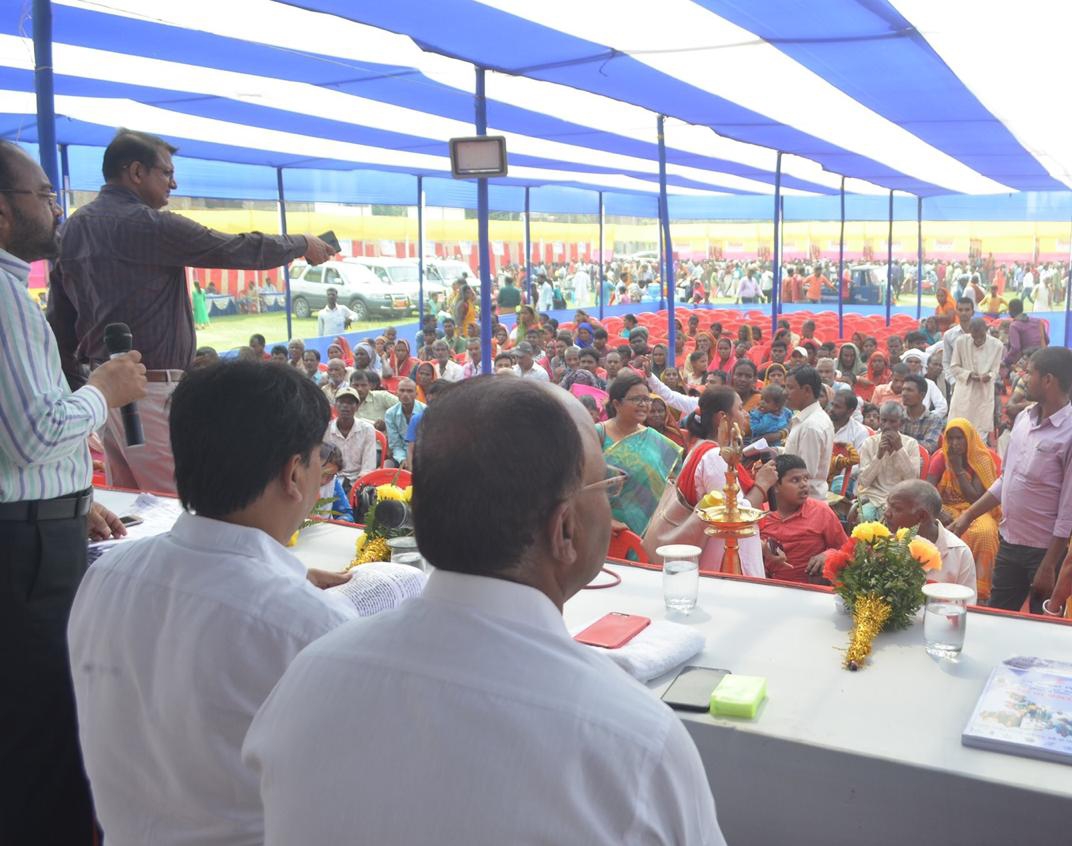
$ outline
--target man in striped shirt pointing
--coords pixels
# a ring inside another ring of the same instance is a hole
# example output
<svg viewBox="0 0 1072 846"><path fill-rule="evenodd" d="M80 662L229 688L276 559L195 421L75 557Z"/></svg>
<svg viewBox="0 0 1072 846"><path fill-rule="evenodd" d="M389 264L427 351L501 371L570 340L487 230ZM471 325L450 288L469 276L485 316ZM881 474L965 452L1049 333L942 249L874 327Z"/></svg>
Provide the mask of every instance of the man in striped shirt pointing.
<svg viewBox="0 0 1072 846"><path fill-rule="evenodd" d="M93 816L88 787L82 769L66 644L66 623L73 598L86 566L87 534L94 525L103 536L123 529L112 514L92 506L92 466L86 438L105 423L108 408L122 406L144 396L146 380L138 351L108 362L93 372L87 384L72 394L61 369L57 343L40 309L26 293L31 261L55 257L58 251L56 232L60 214L53 187L39 165L17 146L0 141L0 669L0 762L0 844L76 844L93 842Z"/></svg>

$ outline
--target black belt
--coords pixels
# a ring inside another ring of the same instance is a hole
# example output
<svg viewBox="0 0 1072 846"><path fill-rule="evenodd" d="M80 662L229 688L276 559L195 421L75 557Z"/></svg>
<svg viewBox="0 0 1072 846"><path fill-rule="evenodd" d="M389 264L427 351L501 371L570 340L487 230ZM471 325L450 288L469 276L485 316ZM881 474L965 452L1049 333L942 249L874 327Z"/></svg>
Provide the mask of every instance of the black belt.
<svg viewBox="0 0 1072 846"><path fill-rule="evenodd" d="M88 513L92 500L92 489L89 488L79 493L52 499L16 502L12 503L0 503L0 522L35 522L82 518Z"/></svg>

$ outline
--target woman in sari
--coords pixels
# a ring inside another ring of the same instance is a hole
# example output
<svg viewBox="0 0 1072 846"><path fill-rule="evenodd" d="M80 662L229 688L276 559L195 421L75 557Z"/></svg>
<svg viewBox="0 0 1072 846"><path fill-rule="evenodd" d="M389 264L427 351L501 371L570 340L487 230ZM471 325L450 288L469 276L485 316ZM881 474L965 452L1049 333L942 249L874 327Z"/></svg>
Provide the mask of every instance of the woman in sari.
<svg viewBox="0 0 1072 846"><path fill-rule="evenodd" d="M459 335L463 338L468 337L469 326L477 322L477 310L475 304L475 291L464 282L459 290L458 299L454 307L453 314Z"/></svg>
<svg viewBox="0 0 1072 846"><path fill-rule="evenodd" d="M734 356L733 345L732 339L728 336L720 337L716 345L716 351L714 356L709 363L708 368L708 372L720 371L728 375L732 373L736 360Z"/></svg>
<svg viewBox="0 0 1072 846"><path fill-rule="evenodd" d="M733 369L731 386L738 394L741 399L745 423L742 429L742 435L747 437L750 433L748 413L759 406L761 394L756 388L757 369L751 360L745 359L739 359Z"/></svg>
<svg viewBox="0 0 1072 846"><path fill-rule="evenodd" d="M497 324L493 327L492 334L492 338L494 343L493 352L510 349L514 346L510 340L510 336L506 328L503 324ZM521 327L519 331L525 335L529 332L529 327Z"/></svg>
<svg viewBox="0 0 1072 846"><path fill-rule="evenodd" d="M701 332L696 336L695 343L695 347L696 351L701 351L706 354L709 363L714 355L715 341L714 337L710 334L706 332Z"/></svg>
<svg viewBox="0 0 1072 846"><path fill-rule="evenodd" d="M621 493L612 499L611 506L614 530L628 529L639 535L643 535L663 493L669 476L681 455L681 448L654 429L644 425L651 406L651 400L644 379L631 371L618 376L611 384L606 408L608 420L596 428L601 441L606 462L628 474Z"/></svg>
<svg viewBox="0 0 1072 846"><path fill-rule="evenodd" d="M787 369L783 364L777 363L771 363L767 369L764 381L764 387L771 385L777 385L785 389L787 374Z"/></svg>
<svg viewBox="0 0 1072 846"><path fill-rule="evenodd" d="M938 287L935 293L937 305L935 311L935 317L947 316L952 320L956 320L956 302L950 295L948 289L944 287Z"/></svg>
<svg viewBox="0 0 1072 846"><path fill-rule="evenodd" d="M972 424L964 418L954 418L948 421L940 451L935 453L930 466L928 480L938 490L943 502L942 521L947 524L960 515L985 493L998 476L997 468L993 456ZM978 598L982 602L990 597L991 577L999 545L998 528L1000 509L996 508L976 518L961 538L970 548L976 564Z"/></svg>
<svg viewBox="0 0 1072 846"><path fill-rule="evenodd" d="M337 336L334 340L334 344L338 345L342 351L342 358L345 364L349 367L353 367L354 362L352 350L350 345L346 338L342 336Z"/></svg>
<svg viewBox="0 0 1072 846"><path fill-rule="evenodd" d="M646 426L658 432L662 435L680 446L685 447L683 435L679 426L679 412L669 408L663 399L656 394L651 394L651 405L645 422Z"/></svg>
<svg viewBox="0 0 1072 846"><path fill-rule="evenodd" d="M590 323L584 322L576 325L575 334L575 344L582 350L590 347L594 338L594 330Z"/></svg>
<svg viewBox="0 0 1072 846"><path fill-rule="evenodd" d="M685 393L685 386L679 369L675 367L666 367L658 378L668 387L672 390L678 393Z"/></svg>
<svg viewBox="0 0 1072 846"><path fill-rule="evenodd" d="M518 314L517 323L513 331L509 333L508 339L518 343L526 339L529 330L533 327L539 325L539 320L535 310L532 306L526 305L522 305L519 310ZM500 340L500 348L505 349L504 342Z"/></svg>
<svg viewBox="0 0 1072 846"><path fill-rule="evenodd" d="M652 372L657 378L661 378L667 366L667 347L663 344L655 344L652 348L651 358Z"/></svg>
<svg viewBox="0 0 1072 846"><path fill-rule="evenodd" d="M891 373L888 368L886 356L881 351L874 351L868 360L867 370L866 374L857 376L854 388L856 395L866 402L871 400L877 386L888 383L891 377Z"/></svg>
<svg viewBox="0 0 1072 846"><path fill-rule="evenodd" d="M437 378L436 366L433 362L421 361L414 367L412 378L416 385L416 390L417 400L423 403L427 403L426 390Z"/></svg>

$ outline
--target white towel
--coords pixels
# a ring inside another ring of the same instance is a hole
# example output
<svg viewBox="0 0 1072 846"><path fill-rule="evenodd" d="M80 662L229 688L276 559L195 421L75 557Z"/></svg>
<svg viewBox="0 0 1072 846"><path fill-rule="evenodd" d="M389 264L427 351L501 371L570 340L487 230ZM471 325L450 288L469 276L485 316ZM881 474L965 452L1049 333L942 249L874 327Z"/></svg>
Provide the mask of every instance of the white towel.
<svg viewBox="0 0 1072 846"><path fill-rule="evenodd" d="M608 657L639 681L646 682L657 677L682 664L702 651L705 645L705 637L698 631L685 625L664 620L655 620L624 646L618 649L605 649L593 647Z"/></svg>

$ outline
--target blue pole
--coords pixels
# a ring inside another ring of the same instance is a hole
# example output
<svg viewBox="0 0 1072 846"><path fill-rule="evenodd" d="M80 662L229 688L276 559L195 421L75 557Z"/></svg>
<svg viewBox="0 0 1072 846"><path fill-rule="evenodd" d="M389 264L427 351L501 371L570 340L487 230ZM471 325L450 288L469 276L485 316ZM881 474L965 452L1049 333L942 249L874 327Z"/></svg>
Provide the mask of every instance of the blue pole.
<svg viewBox="0 0 1072 846"><path fill-rule="evenodd" d="M772 343L778 329L778 319L781 291L780 237L782 207L781 200L781 174L782 152L778 150L776 160L774 207L773 223L774 227L772 262L773 270L773 281L771 295L771 313L772 327L771 331Z"/></svg>
<svg viewBox="0 0 1072 846"><path fill-rule="evenodd" d="M838 296L838 316L839 338L844 338L844 290L843 286L844 264L844 248L846 208L845 189L845 178L844 175L841 179L840 194L840 226L838 276L836 281Z"/></svg>
<svg viewBox="0 0 1072 846"><path fill-rule="evenodd" d="M72 196L70 186L70 175L68 151L68 146L65 144L59 146L60 160L61 186L57 190L61 200L65 218L69 215Z"/></svg>
<svg viewBox="0 0 1072 846"><path fill-rule="evenodd" d="M892 246L894 203L894 193L891 188L889 195L888 251L887 254L887 279L886 294L885 323L887 327L891 324L892 306Z"/></svg>
<svg viewBox="0 0 1072 846"><path fill-rule="evenodd" d="M667 194L666 155L664 128L665 117L660 114L657 119L657 126L659 161L659 183L660 187L659 208L662 227L665 262L665 271L664 275L667 306L668 332L668 345L667 358L668 366L675 367L676 331L674 312L675 291L674 276L674 262ZM601 247L602 245L602 192L600 198L601 222Z"/></svg>
<svg viewBox="0 0 1072 846"><path fill-rule="evenodd" d="M599 235L599 259L597 277L595 281L598 288L599 319L602 321L604 316L604 293L603 289L604 247L604 217L605 213L603 192L599 190L598 195Z"/></svg>
<svg viewBox="0 0 1072 846"><path fill-rule="evenodd" d="M917 197L917 321L922 319L922 300L923 278L923 252L922 225L923 201L922 197Z"/></svg>
<svg viewBox="0 0 1072 846"><path fill-rule="evenodd" d="M424 208L423 175L417 175L417 243L419 278L418 297L419 329L423 328L424 306L424 261L423 257L424 247L424 231L423 216Z"/></svg>
<svg viewBox="0 0 1072 846"><path fill-rule="evenodd" d="M281 234L286 235L287 231L283 171L282 167L276 167L279 214L279 225ZM292 310L290 278L288 265L283 265L283 272L287 334L288 343L293 336L292 327Z"/></svg>
<svg viewBox="0 0 1072 846"><path fill-rule="evenodd" d="M526 275L526 281L527 301L535 311L536 303L533 297L532 281L531 240L531 230L530 226L531 220L530 187L526 185L524 191L525 216L524 239L524 245L525 253L524 264Z"/></svg>
<svg viewBox="0 0 1072 846"><path fill-rule="evenodd" d="M491 327L491 287L489 263L489 202L488 181L485 177L478 179L478 258L480 266L481 290L481 334L482 374L492 374L491 342L492 338ZM485 86L485 68L476 67L475 116L476 135L484 137L487 133L487 116Z"/></svg>
<svg viewBox="0 0 1072 846"><path fill-rule="evenodd" d="M35 62L34 81L37 111L37 128L40 164L57 192L62 189L59 176L56 140L52 48L52 17L51 0L34 0L32 7L33 23L33 39Z"/></svg>

